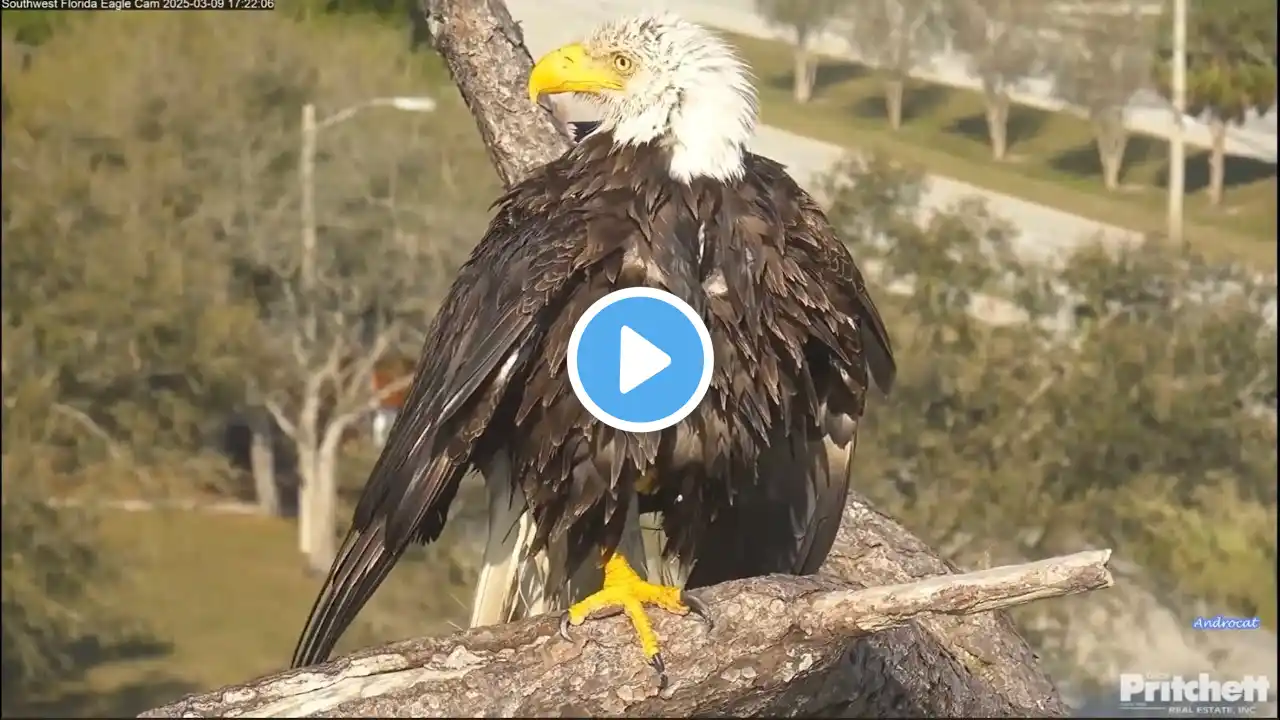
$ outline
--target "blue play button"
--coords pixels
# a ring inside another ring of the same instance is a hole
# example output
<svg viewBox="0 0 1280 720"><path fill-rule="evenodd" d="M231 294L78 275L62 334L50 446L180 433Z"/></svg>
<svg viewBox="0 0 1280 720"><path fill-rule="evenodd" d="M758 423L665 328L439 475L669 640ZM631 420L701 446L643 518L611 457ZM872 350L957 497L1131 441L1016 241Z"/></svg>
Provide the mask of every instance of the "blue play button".
<svg viewBox="0 0 1280 720"><path fill-rule="evenodd" d="M710 385L714 356L709 332L697 313L686 303L670 293L650 288L636 287L610 293L593 304L578 321L569 340L567 363L572 387L579 400L595 419L620 430L639 433L663 430L686 418L704 397Z"/></svg>

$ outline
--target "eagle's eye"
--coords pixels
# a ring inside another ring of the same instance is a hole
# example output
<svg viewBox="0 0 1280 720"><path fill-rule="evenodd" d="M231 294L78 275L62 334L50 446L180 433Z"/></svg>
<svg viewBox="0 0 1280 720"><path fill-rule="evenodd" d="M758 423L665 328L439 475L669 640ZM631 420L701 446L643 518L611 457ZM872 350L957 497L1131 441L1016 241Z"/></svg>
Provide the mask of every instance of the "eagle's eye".
<svg viewBox="0 0 1280 720"><path fill-rule="evenodd" d="M630 75L634 70L634 61L627 55L623 53L614 53L612 59L612 63L615 70L622 75Z"/></svg>

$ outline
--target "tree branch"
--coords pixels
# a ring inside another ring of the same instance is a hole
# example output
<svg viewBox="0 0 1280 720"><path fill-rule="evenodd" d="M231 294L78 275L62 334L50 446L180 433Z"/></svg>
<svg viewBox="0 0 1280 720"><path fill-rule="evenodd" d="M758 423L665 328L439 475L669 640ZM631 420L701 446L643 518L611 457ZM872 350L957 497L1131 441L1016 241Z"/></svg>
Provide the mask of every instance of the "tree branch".
<svg viewBox="0 0 1280 720"><path fill-rule="evenodd" d="M802 715L829 717L1063 717L1070 713L1052 682L1040 669L1037 659L1005 613L999 611L965 616L932 615L900 627L854 640L846 649L846 659L825 676L792 685L792 707ZM837 538L820 574L862 587L899 584L957 571L956 567L942 558L893 519L874 509L861 495L851 490ZM845 462L844 450L832 450L832 463Z"/></svg>
<svg viewBox="0 0 1280 720"><path fill-rule="evenodd" d="M532 68L532 58L523 43L522 34L502 0L418 0L426 5L432 36L476 121L480 133L499 175L507 186L513 185L533 170L562 155L569 146L567 140L557 129L549 112L529 102L526 83Z"/></svg>
<svg viewBox="0 0 1280 720"><path fill-rule="evenodd" d="M103 442L108 454L114 459L121 459L124 453L119 442L98 423L85 412L65 403L54 403L51 408L52 412L63 416L72 421L88 433Z"/></svg>
<svg viewBox="0 0 1280 720"><path fill-rule="evenodd" d="M354 412L359 413L365 411L366 407L376 408L378 402L396 392L391 390L379 394L372 400L362 400L368 393L376 367L393 345L392 339L400 332L399 324L394 322L377 334L373 341L363 352L351 354L340 376L335 379L336 392L338 399L336 410L346 412L354 405Z"/></svg>
<svg viewBox="0 0 1280 720"><path fill-rule="evenodd" d="M346 427L367 413L375 412L386 399L406 388L411 384L413 378L412 374L406 374L384 386L379 390L371 394L367 400L349 411L333 415L329 420L328 425L339 433L345 432Z"/></svg>
<svg viewBox="0 0 1280 720"><path fill-rule="evenodd" d="M263 404L282 431L290 440L297 441L297 427L289 418L282 405L270 399L265 399Z"/></svg>
<svg viewBox="0 0 1280 720"><path fill-rule="evenodd" d="M899 585L853 590L827 579L774 576L727 583L701 592L718 624L712 631L693 618L655 617L657 630L663 636L670 684L660 692L653 672L640 657L629 623L621 618L591 622L574 630L574 642L558 638L554 616L397 644L364 652L314 668L285 672L240 686L189 698L145 713L140 717L449 717L614 716L681 717L758 712L789 694L792 680L818 675L843 660L847 639L895 627L926 614L967 615L1111 586L1114 580L1106 566L1111 553L1106 549L960 575L947 575Z"/></svg>

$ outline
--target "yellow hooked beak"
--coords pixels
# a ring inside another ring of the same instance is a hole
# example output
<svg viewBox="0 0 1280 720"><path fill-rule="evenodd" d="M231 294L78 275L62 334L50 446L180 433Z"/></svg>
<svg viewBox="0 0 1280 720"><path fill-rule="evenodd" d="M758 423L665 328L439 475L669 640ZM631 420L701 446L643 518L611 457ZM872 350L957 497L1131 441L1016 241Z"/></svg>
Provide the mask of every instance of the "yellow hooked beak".
<svg viewBox="0 0 1280 720"><path fill-rule="evenodd" d="M571 44L551 52L540 59L533 67L529 81L530 101L536 104L543 95L576 92L587 93L623 89L622 78L607 64L590 56L581 44Z"/></svg>

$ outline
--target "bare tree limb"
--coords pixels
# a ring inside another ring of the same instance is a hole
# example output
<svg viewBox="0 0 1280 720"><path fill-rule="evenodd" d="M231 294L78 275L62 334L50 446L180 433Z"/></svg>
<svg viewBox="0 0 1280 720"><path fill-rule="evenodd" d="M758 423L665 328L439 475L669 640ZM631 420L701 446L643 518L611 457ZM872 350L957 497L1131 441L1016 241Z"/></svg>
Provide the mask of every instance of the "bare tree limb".
<svg viewBox="0 0 1280 720"><path fill-rule="evenodd" d="M119 442L98 423L85 412L65 403L54 403L50 409L55 413L61 415L71 420L87 432L103 442L109 455L114 459L119 459L123 457L124 453Z"/></svg>
<svg viewBox="0 0 1280 720"><path fill-rule="evenodd" d="M793 684L787 699L797 714L826 717L1058 717L1070 714L1053 683L1041 670L1035 656L1004 611L961 616L929 615L912 623L854 640L846 649L846 660L826 675ZM897 522L872 508L862 496L851 491L837 538L821 574L863 587L905 583L958 570ZM843 461L843 452L837 454L833 461Z"/></svg>
<svg viewBox="0 0 1280 720"><path fill-rule="evenodd" d="M337 428L339 433L344 432L346 428L362 416L368 413L376 411L387 398L408 387L413 379L412 375L405 375L384 386L367 400L350 411L333 415L329 421L330 426Z"/></svg>
<svg viewBox="0 0 1280 720"><path fill-rule="evenodd" d="M461 632L446 637L416 640L367 651L314 668L286 672L239 686L197 696L145 713L140 717L453 717L610 716L685 717L739 713L745 708L758 709L789 693L792 680L818 675L843 660L847 639L891 628L927 614L968 615L1111 586L1114 580L1106 566L1111 552L1106 549L960 575L947 575L899 585L853 590L827 579L774 576L727 583L703 592L718 623L710 632L697 620L667 616L655 618L668 661L669 687L659 691L654 674L639 655L629 624L620 618L594 622L577 629L574 643L559 638L553 616Z"/></svg>
<svg viewBox="0 0 1280 720"><path fill-rule="evenodd" d="M268 399L263 403L266 408L276 423L287 437L296 442L297 438L297 428L289 418L282 405L272 400Z"/></svg>
<svg viewBox="0 0 1280 720"><path fill-rule="evenodd" d="M393 340L400 330L399 325L394 323L389 328L385 328L377 334L370 346L356 357L350 359L334 379L337 410L345 413L352 405L356 406L353 411L358 414L368 409L375 409L381 401L399 390L383 388L381 392L376 392L372 398L361 401L367 394L371 379L378 364L393 346Z"/></svg>

